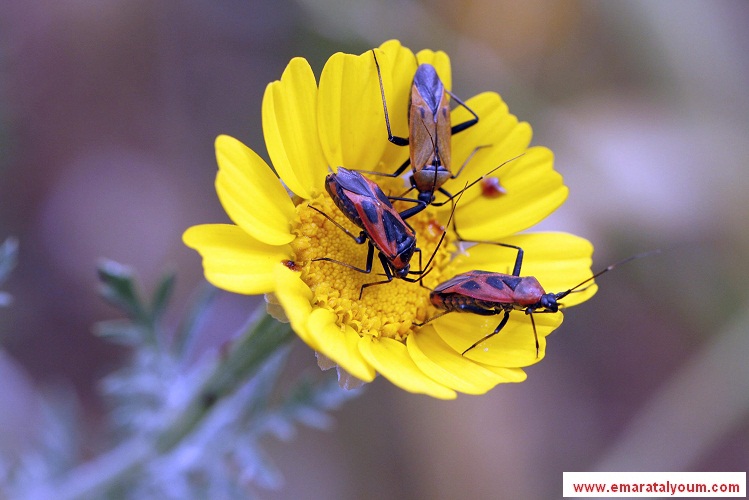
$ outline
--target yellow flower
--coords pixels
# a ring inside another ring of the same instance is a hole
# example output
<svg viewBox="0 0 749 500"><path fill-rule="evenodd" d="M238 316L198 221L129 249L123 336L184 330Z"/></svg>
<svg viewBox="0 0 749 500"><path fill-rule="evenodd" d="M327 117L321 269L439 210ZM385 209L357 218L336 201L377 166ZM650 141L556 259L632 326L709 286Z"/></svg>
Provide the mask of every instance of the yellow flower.
<svg viewBox="0 0 749 500"><path fill-rule="evenodd" d="M427 288L402 280L367 288L359 300L361 284L383 280L377 258L371 274L361 273L339 264L312 260L323 257L363 268L368 251L310 206L314 206L355 234L359 233L334 204L323 187L329 166L392 173L408 156L408 149L388 143L378 77L371 51L359 56L337 53L327 61L318 83L306 59L293 58L279 80L267 85L262 108L264 136L275 173L256 153L232 137L221 136L215 141L219 170L215 184L220 201L234 224L209 224L190 227L183 236L185 244L201 253L206 279L220 288L243 294L269 294L284 310L296 334L317 352L321 367L336 366L360 381L371 382L378 372L402 389L449 400L459 392L481 395L499 383L523 381L526 376L521 368L537 362L545 355L545 337L561 324L562 313L535 315L540 347L537 357L529 316L514 311L502 332L464 355L460 353L496 327L500 317L450 313L420 328L413 326L435 315ZM476 125L452 137L452 168L455 173L477 146L486 146L477 151L458 178L443 186L452 194L508 159L521 156L494 172L505 194L487 197L480 183L467 191L456 208L455 218L463 238L516 244L526 249L522 275L535 275L548 291L563 291L590 277L592 247L586 240L563 233L518 234L547 216L563 202L568 192L559 174L553 170L553 154L545 147L529 147L532 128L512 115L498 94L487 91L464 102L481 117ZM394 135L408 136L407 110L412 80L418 63L432 63L449 90L451 82L449 58L442 52L422 51L415 55L393 39L376 50ZM451 260L456 237L450 228L423 284L431 288L460 272L477 269L509 273L515 258L512 249L486 244L472 247ZM410 219L425 260L433 253L451 211L449 202L441 207L432 206ZM405 191L403 180L371 176L389 195L398 196ZM565 306L581 302L594 294L595 285L564 299ZM452 111L453 125L471 117L467 110L459 106ZM410 205L396 205L400 211Z"/></svg>

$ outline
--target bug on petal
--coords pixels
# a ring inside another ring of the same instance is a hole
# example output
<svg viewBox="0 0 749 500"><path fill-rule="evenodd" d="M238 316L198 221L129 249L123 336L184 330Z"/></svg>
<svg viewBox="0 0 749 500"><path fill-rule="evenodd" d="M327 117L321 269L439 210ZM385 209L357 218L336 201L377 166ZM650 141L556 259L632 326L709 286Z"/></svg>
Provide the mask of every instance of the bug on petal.
<svg viewBox="0 0 749 500"><path fill-rule="evenodd" d="M534 276L520 276L524 251L519 247L502 243L493 243L497 245L517 249L517 256L512 274L475 270L462 273L436 286L430 294L430 301L436 308L445 311L416 326L421 326L439 317L452 312L467 312L486 316L504 314L494 331L479 339L462 352L463 355L483 342L499 333L508 322L511 311L516 310L523 311L530 316L533 327L537 357L539 348L538 338L532 313L557 313L562 305L558 302L572 292L581 291L580 287L618 266L627 262L656 252L649 252L633 256L611 265L571 288L559 293L547 292Z"/></svg>
<svg viewBox="0 0 749 500"><path fill-rule="evenodd" d="M434 203L434 192L439 191L451 200L455 197L442 187L448 180L456 178L478 150L487 146L477 146L454 175L451 170L451 135L464 131L479 122L479 116L461 100L446 88L438 75L435 67L427 63L418 66L412 82L408 113L409 137L394 136L391 129L385 93L379 64L373 49L373 57L377 70L388 137L388 141L398 146L409 146L409 158L391 174L379 172L365 172L390 177L399 177L410 165L412 170L409 180L411 187L407 192L416 189L419 193L417 199L422 203L414 207L415 213L424 209L429 204L443 206L447 201L438 204ZM448 96L471 113L473 118L452 126Z"/></svg>
<svg viewBox="0 0 749 500"><path fill-rule="evenodd" d="M349 220L362 230L358 236L352 233L317 208L311 206L351 237L358 244L368 243L368 252L365 268L363 269L326 257L317 258L313 260L333 262L367 274L371 272L375 248L385 273L386 280L361 285L360 299L365 287L391 282L394 277L411 282L420 282L436 254L436 249L425 266L420 266L419 270L411 270L410 262L414 253L418 253L421 262L421 251L416 245L415 230L404 220L421 210L422 202L414 200L418 206L399 212L395 209L390 200L376 183L366 178L359 172L340 167L337 172L328 174L325 184L326 190L337 206ZM445 234L444 228L437 249L444 238ZM418 275L418 278L410 278L409 274Z"/></svg>

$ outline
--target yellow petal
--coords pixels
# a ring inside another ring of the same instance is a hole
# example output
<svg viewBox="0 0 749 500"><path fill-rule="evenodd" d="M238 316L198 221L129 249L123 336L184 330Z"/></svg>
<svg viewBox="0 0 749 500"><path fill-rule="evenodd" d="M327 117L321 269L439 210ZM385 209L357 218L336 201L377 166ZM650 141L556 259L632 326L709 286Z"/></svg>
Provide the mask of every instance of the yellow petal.
<svg viewBox="0 0 749 500"><path fill-rule="evenodd" d="M313 309L311 303L313 295L308 285L301 280L300 273L284 267L278 268L274 276L275 280L275 297L283 309L293 329L302 340L315 350L319 349L314 336L309 332L308 323Z"/></svg>
<svg viewBox="0 0 749 500"><path fill-rule="evenodd" d="M540 222L562 204L567 197L568 191L560 174L553 170L553 155L550 150L542 147L534 147L527 150L525 155L507 164L500 169L498 177L507 193L496 198L489 198L479 195L470 201L470 195L463 198L456 210L455 219L460 235L469 240L497 240L526 229ZM476 194L480 188L476 187Z"/></svg>
<svg viewBox="0 0 749 500"><path fill-rule="evenodd" d="M263 130L269 155L276 171L289 189L302 198L309 199L324 189L324 179L327 172L327 164L320 144L317 123L317 84L311 68L304 58L294 58L287 66L280 80L270 83L267 87L263 98L262 113Z"/></svg>
<svg viewBox="0 0 749 500"><path fill-rule="evenodd" d="M375 379L376 371L365 359L360 352L358 344L360 339L359 335L348 325L342 327L338 325L336 315L328 309L319 308L312 311L308 323L310 335L315 339L316 349L339 365L350 374L363 381L370 382Z"/></svg>
<svg viewBox="0 0 749 500"><path fill-rule="evenodd" d="M544 232L546 233L532 233L503 238L501 242L518 246L524 249L524 258L521 270L521 276L533 276L537 278L546 292L558 293L570 289L592 276L591 267L592 246L588 240L566 233ZM462 254L458 255L454 261L455 274L476 270L481 270L511 274L517 254L517 250L488 244L479 244L468 249ZM581 292L573 292L560 301L566 308L586 301L596 293L598 287L594 284L581 286Z"/></svg>
<svg viewBox="0 0 749 500"><path fill-rule="evenodd" d="M285 268L282 262L291 258L291 250L287 245L273 246L257 241L236 225L207 224L190 227L183 235L183 241L187 246L196 250L202 255L205 275L207 280L218 287L235 293L252 294L270 293L275 287L274 274L278 268Z"/></svg>
<svg viewBox="0 0 749 500"><path fill-rule="evenodd" d="M405 345L393 339L385 338L364 337L359 340L359 348L364 358L380 373L394 384L409 392L426 394L439 399L453 399L457 396L454 391L435 381L422 371L411 358Z"/></svg>
<svg viewBox="0 0 749 500"><path fill-rule="evenodd" d="M501 367L522 367L535 364L545 356L546 337L561 324L563 317L561 312L550 314L535 314L534 317L539 344L538 358L536 355L535 341L530 317L522 311L512 311L508 322L501 331L464 354L465 358L489 365ZM434 321L433 326L441 338L454 350L460 354L478 340L493 332L499 324L503 313L495 316L480 316L468 313L455 312L446 315Z"/></svg>
<svg viewBox="0 0 749 500"><path fill-rule="evenodd" d="M498 167L500 168L492 173L492 177L502 177L509 164L500 167L503 163L525 152L532 138L532 129L528 123L519 123L516 117L509 113L507 106L496 93L486 92L469 99L466 103L479 117L478 123L452 136L452 164L451 169L455 175L460 174L457 178L448 182L445 187L448 191L456 193L468 183L473 182ZM472 118L471 114L462 106L457 106L452 113L452 123L456 125ZM479 185L466 192L460 203L465 205L482 193Z"/></svg>
<svg viewBox="0 0 749 500"><path fill-rule="evenodd" d="M491 370L484 367L459 354L442 340L431 326L427 325L418 332L410 335L407 341L408 351L414 361L421 370L438 382L457 391L472 394L483 394L499 383L516 381L522 371L516 368L502 368Z"/></svg>
<svg viewBox="0 0 749 500"><path fill-rule="evenodd" d="M519 383L524 381L527 379L527 375L523 369L519 368L509 368L489 365L473 361L478 365L503 377L504 378L503 383Z"/></svg>
<svg viewBox="0 0 749 500"><path fill-rule="evenodd" d="M384 132L384 115L378 77L372 53L368 52L359 56L348 54L336 53L327 62L321 74L318 98L318 123L321 143L328 164L332 166L344 166L351 169L374 170L378 164L387 144L387 136ZM378 48L378 60L386 60L385 55ZM387 78L383 72L383 79Z"/></svg>
<svg viewBox="0 0 749 500"><path fill-rule="evenodd" d="M236 139L222 134L216 140L216 154L219 170L216 179L216 190L222 205L231 219L247 233L262 242L272 245L283 245L292 241L295 237L290 230L290 222L295 215L294 206L279 180L263 160L253 151Z"/></svg>

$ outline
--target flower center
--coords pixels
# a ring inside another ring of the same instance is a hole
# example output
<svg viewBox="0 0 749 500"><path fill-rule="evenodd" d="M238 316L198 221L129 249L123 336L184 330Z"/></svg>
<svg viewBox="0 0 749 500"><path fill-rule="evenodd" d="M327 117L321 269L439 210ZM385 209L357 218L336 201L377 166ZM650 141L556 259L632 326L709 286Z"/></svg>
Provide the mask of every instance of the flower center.
<svg viewBox="0 0 749 500"><path fill-rule="evenodd" d="M337 207L326 193L308 202L302 202L297 207L297 218L294 230L297 237L291 244L295 254L295 263L302 266L302 279L314 293L313 305L329 309L337 315L339 324L348 324L361 335L383 336L403 341L413 329L413 322L421 323L436 312L429 300L430 289L443 280L442 271L450 262L451 234L447 234L430 265L431 270L423 279L423 285L395 278L391 282L367 287L362 290L362 285L386 280L376 247L370 274L361 272L346 266L366 269L368 241L358 244L348 235L324 216L308 206L314 206L356 236L362 232ZM428 208L407 220L417 234L417 247L422 250L421 265L426 266L440 239L444 228ZM420 271L419 251L412 256L410 270ZM411 273L408 278L418 279L420 275ZM334 261L313 261L320 258L328 258Z"/></svg>

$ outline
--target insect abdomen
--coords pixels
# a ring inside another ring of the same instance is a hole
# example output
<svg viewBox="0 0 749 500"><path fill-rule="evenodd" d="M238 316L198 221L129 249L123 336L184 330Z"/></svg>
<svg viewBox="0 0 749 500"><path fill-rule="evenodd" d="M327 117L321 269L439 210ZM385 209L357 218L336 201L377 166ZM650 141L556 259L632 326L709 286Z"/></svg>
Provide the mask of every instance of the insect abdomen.
<svg viewBox="0 0 749 500"><path fill-rule="evenodd" d="M505 304L483 301L457 294L442 294L431 292L430 297L432 304L439 308L448 312L467 312L482 315L495 315L505 310Z"/></svg>

